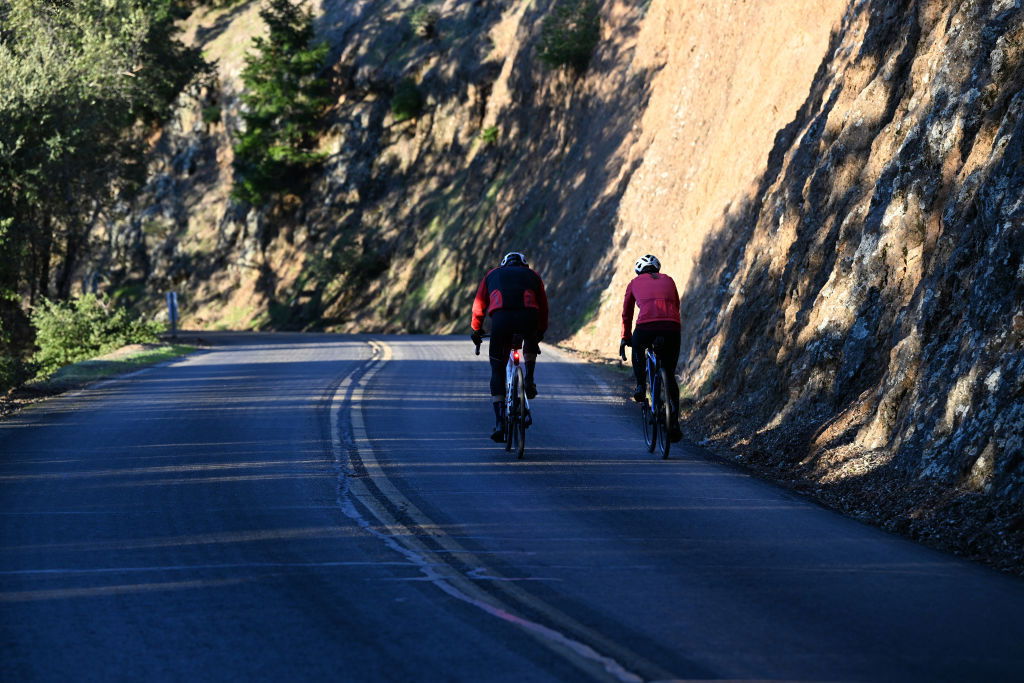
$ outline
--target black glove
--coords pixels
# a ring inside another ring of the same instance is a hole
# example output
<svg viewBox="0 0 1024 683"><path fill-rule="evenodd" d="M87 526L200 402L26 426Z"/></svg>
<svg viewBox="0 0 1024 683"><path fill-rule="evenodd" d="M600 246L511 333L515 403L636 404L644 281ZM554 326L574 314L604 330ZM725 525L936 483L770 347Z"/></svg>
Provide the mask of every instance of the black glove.
<svg viewBox="0 0 1024 683"><path fill-rule="evenodd" d="M630 342L624 338L620 340L619 353L620 357L624 362L627 358L625 350L627 346L630 346Z"/></svg>
<svg viewBox="0 0 1024 683"><path fill-rule="evenodd" d="M483 334L482 330L474 330L471 334L471 338L474 344L479 347L483 340Z"/></svg>
<svg viewBox="0 0 1024 683"><path fill-rule="evenodd" d="M544 337L544 332L538 332L536 336L536 341L538 344L543 341Z"/></svg>

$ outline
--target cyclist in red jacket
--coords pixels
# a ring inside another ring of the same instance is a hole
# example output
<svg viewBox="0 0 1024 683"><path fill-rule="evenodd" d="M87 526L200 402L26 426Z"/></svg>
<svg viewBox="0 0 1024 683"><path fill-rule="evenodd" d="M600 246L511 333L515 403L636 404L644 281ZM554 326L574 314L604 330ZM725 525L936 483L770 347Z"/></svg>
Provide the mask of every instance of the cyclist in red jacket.
<svg viewBox="0 0 1024 683"><path fill-rule="evenodd" d="M625 346L632 346L632 365L637 384L632 398L639 403L645 399L646 391L645 350L653 344L656 338L663 337L663 345L657 353L669 377L668 388L672 412L670 423L670 439L675 442L681 439L678 421L679 390L675 375L681 344L680 300L676 286L671 277L660 273L661 263L654 255L646 255L636 261L635 268L636 277L627 285L622 312L622 332L620 344L620 356L625 360ZM639 308L635 329L631 330L634 306Z"/></svg>
<svg viewBox="0 0 1024 683"><path fill-rule="evenodd" d="M548 303L544 285L539 275L528 267L525 257L520 252L510 252L504 256L499 267L488 272L479 285L473 305L472 318L472 341L479 346L482 340L484 318L489 315L491 319L491 335L489 349L489 359L491 368L490 391L497 424L491 438L499 443L505 441L504 426L501 413L505 398L505 368L512 345L513 335L520 334L524 337L523 350L527 398L533 399L537 392L534 377L537 356L540 352L539 345L548 326Z"/></svg>

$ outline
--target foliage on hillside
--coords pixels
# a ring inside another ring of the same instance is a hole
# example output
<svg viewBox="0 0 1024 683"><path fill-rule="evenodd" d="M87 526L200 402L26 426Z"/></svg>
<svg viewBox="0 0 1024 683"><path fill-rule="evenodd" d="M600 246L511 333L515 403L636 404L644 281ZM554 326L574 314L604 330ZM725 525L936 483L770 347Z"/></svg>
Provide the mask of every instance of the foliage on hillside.
<svg viewBox="0 0 1024 683"><path fill-rule="evenodd" d="M544 20L542 26L539 58L550 67L555 68L569 67L579 73L585 72L600 38L600 17L599 8L595 0L557 0L554 6Z"/></svg>
<svg viewBox="0 0 1024 683"><path fill-rule="evenodd" d="M242 97L245 127L235 148L236 198L260 206L276 195L300 192L307 171L322 161L323 155L315 150L318 118L328 103L326 80L319 76L329 49L325 43L313 44L312 16L286 0L273 0L259 14L269 28L269 36L254 38L254 50L248 57L242 76L245 91Z"/></svg>

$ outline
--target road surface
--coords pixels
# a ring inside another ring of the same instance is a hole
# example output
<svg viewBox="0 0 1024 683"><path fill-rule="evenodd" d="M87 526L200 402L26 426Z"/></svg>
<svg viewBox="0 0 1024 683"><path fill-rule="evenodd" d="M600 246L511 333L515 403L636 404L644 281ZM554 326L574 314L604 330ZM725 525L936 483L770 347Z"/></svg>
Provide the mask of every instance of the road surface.
<svg viewBox="0 0 1024 683"><path fill-rule="evenodd" d="M0 672L1 680L284 679L512 681L726 679L849 680L1021 680L1024 672L1024 582L933 551L838 515L692 449L678 448L668 463L644 451L635 408L613 394L600 370L548 349L540 360L538 397L524 461L516 461L488 440L487 366L466 339L418 337L374 338L278 334L220 336L212 349L30 408L0 424Z"/></svg>

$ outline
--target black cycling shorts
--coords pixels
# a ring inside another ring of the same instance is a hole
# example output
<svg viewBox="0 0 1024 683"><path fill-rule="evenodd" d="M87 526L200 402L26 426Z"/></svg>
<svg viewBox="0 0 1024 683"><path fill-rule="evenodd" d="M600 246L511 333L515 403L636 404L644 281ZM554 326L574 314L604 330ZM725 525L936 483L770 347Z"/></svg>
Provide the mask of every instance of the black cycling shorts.
<svg viewBox="0 0 1024 683"><path fill-rule="evenodd" d="M523 338L523 354L540 354L537 329L539 314L536 309L501 309L491 314L491 326L489 352L491 371L490 391L492 396L505 396L505 369L512 346L514 336L519 333Z"/></svg>

